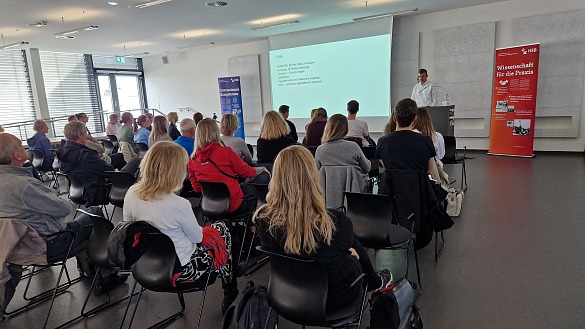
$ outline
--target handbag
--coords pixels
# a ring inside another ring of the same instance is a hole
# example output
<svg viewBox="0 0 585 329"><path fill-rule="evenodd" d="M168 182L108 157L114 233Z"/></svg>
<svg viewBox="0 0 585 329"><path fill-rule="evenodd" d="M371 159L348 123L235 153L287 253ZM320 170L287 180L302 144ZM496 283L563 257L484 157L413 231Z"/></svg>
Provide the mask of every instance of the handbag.
<svg viewBox="0 0 585 329"><path fill-rule="evenodd" d="M464 197L464 192L460 189L450 188L446 198L447 204L447 213L449 216L456 217L460 215L462 205L462 201Z"/></svg>
<svg viewBox="0 0 585 329"><path fill-rule="evenodd" d="M418 329L422 329L423 325L417 308L414 304L415 300L415 296L414 291L410 283L406 278L402 278L389 287L377 292L374 292L370 301L370 325L369 329L404 329L409 328Z"/></svg>

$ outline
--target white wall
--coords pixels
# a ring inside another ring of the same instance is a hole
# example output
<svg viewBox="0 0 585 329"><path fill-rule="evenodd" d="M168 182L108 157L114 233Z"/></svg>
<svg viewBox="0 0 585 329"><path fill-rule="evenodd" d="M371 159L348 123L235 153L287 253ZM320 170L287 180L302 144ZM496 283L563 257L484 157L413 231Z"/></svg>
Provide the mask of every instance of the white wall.
<svg viewBox="0 0 585 329"><path fill-rule="evenodd" d="M163 64L160 57L144 58L145 76L149 107L157 108L166 113L180 107L190 107L210 117L213 112L220 113L217 78L228 75L227 66L227 58L254 54L260 54L260 71L262 95L262 104L264 113L272 108L269 83L268 60L268 40L262 40L242 44L189 51L168 53L170 64ZM513 22L515 18L552 13L584 8L583 0L560 0L552 2L548 0L513 0L411 17L399 17L395 19L394 34L411 33L416 32L420 33L420 66L428 69L431 76L434 69L434 31L443 28L461 26L478 23L496 21L496 48L514 46L512 35ZM583 151L585 147L585 119L579 123L579 138L535 138L535 150ZM472 149L487 149L489 145L489 138L463 138L458 141L459 146L466 145ZM247 142L254 142L259 130L259 123L246 123L246 133L249 138ZM180 117L190 117L193 113L178 112ZM585 95L582 108L585 108Z"/></svg>

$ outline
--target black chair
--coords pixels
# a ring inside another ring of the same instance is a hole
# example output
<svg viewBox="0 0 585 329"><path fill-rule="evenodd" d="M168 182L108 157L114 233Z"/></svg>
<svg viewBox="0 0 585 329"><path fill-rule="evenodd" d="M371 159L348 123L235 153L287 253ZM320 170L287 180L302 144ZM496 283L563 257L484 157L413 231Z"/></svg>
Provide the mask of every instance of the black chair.
<svg viewBox="0 0 585 329"><path fill-rule="evenodd" d="M116 208L123 208L124 202L124 198L128 190L136 181L135 176L129 173L123 172L117 172L113 171L115 172L111 172L111 188L109 194L109 201L114 207L110 216L111 219L113 219Z"/></svg>
<svg viewBox="0 0 585 329"><path fill-rule="evenodd" d="M246 144L248 149L250 153L252 158L254 157L254 149L252 145L250 144Z"/></svg>
<svg viewBox="0 0 585 329"><path fill-rule="evenodd" d="M169 237L161 233L154 233L150 234L145 234L141 237L148 240L148 247L146 251L133 266L132 271L133 276L136 280L128 304L129 308L137 282L142 286L128 328L131 328L141 298L144 290L148 290L158 292L164 292L177 293L181 307L180 311L160 321L149 328L164 328L183 315L185 307L184 293L192 292L203 291L200 304L198 320L196 328L199 328L201 319L210 276L207 271L207 281L204 288L178 289L173 286L173 275L175 266L175 262L179 262L174 245ZM120 327L121 329L125 321L126 313ZM208 270L212 270L210 266Z"/></svg>
<svg viewBox="0 0 585 329"><path fill-rule="evenodd" d="M466 191L468 186L467 184L466 171L465 158L466 160L466 147L463 148L463 155L461 156L457 154L456 145L456 138L453 136L443 136L445 143L445 154L441 161L445 164L462 164L461 181L461 190Z"/></svg>
<svg viewBox="0 0 585 329"><path fill-rule="evenodd" d="M28 151L32 158L31 162L33 166L37 171L41 175L51 173L52 176L51 181L54 185L55 178L56 180L56 175L53 169L53 165L52 168L48 171L43 169L43 163L45 159L44 154L41 150L31 149L28 150ZM51 150L54 151L56 150Z"/></svg>
<svg viewBox="0 0 585 329"><path fill-rule="evenodd" d="M360 193L344 192L347 206L346 211L353 225L353 230L355 235L365 248L374 249L387 249L391 250L402 249L406 249L407 253L406 260L406 270L405 277L408 277L410 249L414 236L414 221L408 227L396 225L392 223L394 216L390 198L385 195L380 195L365 193ZM421 286L418 258L416 250L414 250L417 273L418 285Z"/></svg>
<svg viewBox="0 0 585 329"><path fill-rule="evenodd" d="M378 184L379 186L380 170L380 166L379 161L376 156L376 147L369 146L367 147L360 147L365 156L371 163L371 168L369 174L368 172L370 182L370 186L373 191L373 185Z"/></svg>
<svg viewBox="0 0 585 329"><path fill-rule="evenodd" d="M318 146L306 146L306 148L310 151L313 156L315 156L316 150Z"/></svg>
<svg viewBox="0 0 585 329"><path fill-rule="evenodd" d="M115 152L118 148L118 140L116 135L107 135L108 139L112 142L114 146L114 147Z"/></svg>
<svg viewBox="0 0 585 329"><path fill-rule="evenodd" d="M102 145L104 146L106 156L107 155L111 155L114 151L114 143L109 140L103 139L105 140L101 140Z"/></svg>
<svg viewBox="0 0 585 329"><path fill-rule="evenodd" d="M328 277L324 266L315 260L293 257L285 254L264 249L257 248L270 256L270 276L268 286L268 303L279 315L294 323L301 324L303 328L308 326L331 327L335 328L342 327L360 327L367 296L367 285L364 274L360 275L351 285L352 287L358 284L362 286L362 297L358 299L352 304L341 310L327 314L326 307L328 288Z"/></svg>
<svg viewBox="0 0 585 329"><path fill-rule="evenodd" d="M50 306L47 313L43 327L46 328L49 320L56 296L65 292L73 284L81 280L81 276L72 280L67 267L67 260L81 253L86 249L87 243L80 244L74 248L75 235L71 230L66 230L51 234L46 237L47 243L52 239L61 239L65 238L69 243L67 251L47 259L47 265L33 265L29 275L23 295L23 299L29 302L25 305L10 311L6 311L5 314L10 316L19 314L42 302L51 299ZM29 296L28 293L33 276L51 267L60 267L59 274L55 283L55 287L33 296ZM60 283L64 273L68 281L62 284ZM35 269L40 266L40 269Z"/></svg>
<svg viewBox="0 0 585 329"><path fill-rule="evenodd" d="M258 207L266 203L266 198L268 191L268 184L249 184L255 187L257 192L258 197L257 206Z"/></svg>
<svg viewBox="0 0 585 329"><path fill-rule="evenodd" d="M143 158L146 153L147 152L149 148L147 144L143 143L136 143L136 145L138 149L138 157Z"/></svg>
<svg viewBox="0 0 585 329"><path fill-rule="evenodd" d="M79 176L73 173L63 174L67 179L69 183L69 196L68 194L69 199L77 205L73 219L74 219L82 206L87 204L87 201L85 197L85 188L83 182ZM100 205L107 218L109 218L105 204Z"/></svg>
<svg viewBox="0 0 585 329"><path fill-rule="evenodd" d="M229 219L232 224L243 226L244 228L242 236L240 240L241 244L239 253L237 257L237 265L241 262L246 242L247 232L247 228L252 225L251 217L253 212L253 207L249 213L238 215L228 214L230 199L230 193L228 188L225 184L217 182L199 182L203 191L200 204L200 209L204 217L204 224L208 221L213 221L225 219ZM248 272L248 264L253 245L253 235L247 251L246 261L244 267L247 275L257 269L267 261L266 257L257 262L250 268L251 272ZM257 197L245 197L243 202L255 202L257 205Z"/></svg>

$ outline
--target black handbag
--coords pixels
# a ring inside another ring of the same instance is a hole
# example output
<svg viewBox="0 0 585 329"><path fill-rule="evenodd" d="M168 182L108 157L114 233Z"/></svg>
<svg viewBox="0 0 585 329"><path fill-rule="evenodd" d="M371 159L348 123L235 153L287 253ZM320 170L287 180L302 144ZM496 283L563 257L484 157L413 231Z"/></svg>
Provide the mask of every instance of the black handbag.
<svg viewBox="0 0 585 329"><path fill-rule="evenodd" d="M414 291L410 283L406 278L402 278L389 287L377 292L374 292L370 301L370 325L369 329L407 329L405 328L419 329L423 328L422 320L418 311L418 308L414 305L415 297Z"/></svg>

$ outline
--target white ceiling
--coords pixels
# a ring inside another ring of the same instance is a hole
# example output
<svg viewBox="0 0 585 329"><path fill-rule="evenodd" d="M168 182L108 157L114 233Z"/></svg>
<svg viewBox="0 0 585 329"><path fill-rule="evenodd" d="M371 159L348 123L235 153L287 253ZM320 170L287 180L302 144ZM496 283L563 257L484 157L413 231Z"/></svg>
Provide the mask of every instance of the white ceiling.
<svg viewBox="0 0 585 329"><path fill-rule="evenodd" d="M172 51L178 51L177 47L187 45L199 45L215 42L215 46L244 42L275 35L351 22L356 17L414 8L419 9L416 15L501 1L497 0L369 0L366 11L366 1L360 0L225 0L229 5L219 8L208 7L205 0L176 0L140 10L134 6L147 0L117 0L118 6L108 5L108 0L0 0L0 31L4 36L5 45L26 40L30 43L27 47L59 51L70 51L97 54L120 55L129 54L149 51L151 55ZM73 40L56 39L53 34L89 25L98 25L100 30L78 32ZM276 22L298 19L299 24L253 32L252 27L270 23L270 18L281 17ZM47 27L27 27L27 23L33 23L47 20Z"/></svg>

